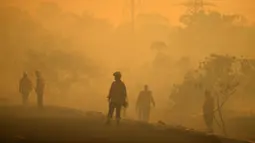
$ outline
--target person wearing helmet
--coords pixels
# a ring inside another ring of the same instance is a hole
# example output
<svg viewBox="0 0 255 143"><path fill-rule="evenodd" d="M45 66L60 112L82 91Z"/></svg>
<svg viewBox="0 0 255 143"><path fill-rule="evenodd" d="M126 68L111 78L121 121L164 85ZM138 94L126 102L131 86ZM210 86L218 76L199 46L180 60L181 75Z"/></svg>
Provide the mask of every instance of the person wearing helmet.
<svg viewBox="0 0 255 143"><path fill-rule="evenodd" d="M109 104L109 108L107 122L105 123L109 124L113 116L114 110L116 110L116 118L117 124L119 124L121 117L121 111L123 106L127 106L127 104L126 100L127 96L126 87L124 83L121 79L121 73L119 72L115 72L113 75L115 80L111 85L108 97Z"/></svg>
<svg viewBox="0 0 255 143"><path fill-rule="evenodd" d="M213 132L213 126L214 110L215 106L214 99L212 96L210 91L208 90L206 90L205 93L205 99L203 107L203 110L204 120L209 131L209 132Z"/></svg>
<svg viewBox="0 0 255 143"><path fill-rule="evenodd" d="M21 93L22 97L22 101L23 105L27 105L28 99L29 96L33 88L33 86L31 80L29 78L27 73L25 72L24 71L23 76L20 81L19 84L19 92Z"/></svg>
<svg viewBox="0 0 255 143"><path fill-rule="evenodd" d="M152 103L155 108L155 103L154 99L152 95L152 92L148 89L148 85L145 85L144 88L144 90L140 92L139 96L138 97L136 105L136 110L137 108L139 120L141 120L147 122L149 121L150 113L151 109L151 105Z"/></svg>
<svg viewBox="0 0 255 143"><path fill-rule="evenodd" d="M36 86L35 91L37 95L37 103L39 108L42 108L43 106L43 99L45 84L44 79L42 77L41 73L38 71L35 72L37 78L36 82Z"/></svg>

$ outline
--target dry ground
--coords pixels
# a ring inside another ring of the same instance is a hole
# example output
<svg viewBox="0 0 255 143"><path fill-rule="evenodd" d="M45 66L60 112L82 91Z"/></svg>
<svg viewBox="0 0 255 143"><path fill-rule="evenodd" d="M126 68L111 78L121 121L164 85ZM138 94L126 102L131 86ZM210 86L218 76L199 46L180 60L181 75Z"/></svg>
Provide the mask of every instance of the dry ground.
<svg viewBox="0 0 255 143"><path fill-rule="evenodd" d="M104 143L117 142L153 142L158 143L162 142L173 143L244 143L247 141L242 141L220 137L199 132L172 127L168 127L143 123L129 120L123 120L120 126L117 126L113 121L113 125L105 125L105 119L103 114L95 112L83 112L73 109L58 107L46 107L43 109L38 109L35 107L29 107L25 108L18 106L0 106L0 143L9 142L36 142L63 142L67 143L84 142L100 142Z"/></svg>

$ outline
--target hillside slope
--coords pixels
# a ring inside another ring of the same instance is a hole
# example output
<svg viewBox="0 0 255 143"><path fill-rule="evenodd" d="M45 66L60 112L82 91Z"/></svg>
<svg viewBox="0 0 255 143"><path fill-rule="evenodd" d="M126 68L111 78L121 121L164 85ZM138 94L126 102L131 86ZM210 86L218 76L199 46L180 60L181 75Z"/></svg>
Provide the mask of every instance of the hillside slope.
<svg viewBox="0 0 255 143"><path fill-rule="evenodd" d="M98 142L98 141L107 143L124 141L127 142L149 142L188 143L244 143L247 141L242 141L215 136L188 130L171 127L160 126L129 120L123 120L120 126L117 126L113 121L111 125L105 125L104 123L105 119L103 114L95 112L88 112L84 113L78 110L59 107L47 107L42 110L40 110L34 107L22 108L17 106L15 107L0 107L0 137L1 143L4 142L63 142L67 143L84 142Z"/></svg>

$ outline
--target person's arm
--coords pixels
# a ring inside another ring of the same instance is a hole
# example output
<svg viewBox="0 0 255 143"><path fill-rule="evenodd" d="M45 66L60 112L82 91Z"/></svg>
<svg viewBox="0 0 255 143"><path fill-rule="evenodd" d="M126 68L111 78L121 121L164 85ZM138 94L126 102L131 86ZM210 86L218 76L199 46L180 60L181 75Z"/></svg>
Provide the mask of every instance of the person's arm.
<svg viewBox="0 0 255 143"><path fill-rule="evenodd" d="M36 79L36 83L35 84L34 89L37 93L38 90L38 87L39 81L40 80Z"/></svg>
<svg viewBox="0 0 255 143"><path fill-rule="evenodd" d="M126 85L123 83L124 96L125 100L127 100L127 94Z"/></svg>
<svg viewBox="0 0 255 143"><path fill-rule="evenodd" d="M151 102L155 108L155 102L153 97L152 92L150 92Z"/></svg>
<svg viewBox="0 0 255 143"><path fill-rule="evenodd" d="M110 88L109 93L107 97L109 101L110 101L112 94L114 83L112 83Z"/></svg>

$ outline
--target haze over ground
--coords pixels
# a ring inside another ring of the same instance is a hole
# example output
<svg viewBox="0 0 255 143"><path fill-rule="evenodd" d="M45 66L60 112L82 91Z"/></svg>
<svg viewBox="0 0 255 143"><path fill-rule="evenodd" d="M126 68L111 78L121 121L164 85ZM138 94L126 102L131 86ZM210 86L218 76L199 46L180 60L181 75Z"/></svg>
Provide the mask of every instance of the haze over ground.
<svg viewBox="0 0 255 143"><path fill-rule="evenodd" d="M112 73L119 69L123 74L123 79L127 86L130 105L128 116L134 118L135 113L134 106L137 95L144 85L148 83L153 92L156 102L156 107L152 112L153 121L165 119L170 109L169 97L173 83L182 84L186 73L197 68L200 61L212 53L233 55L238 57L243 55L254 59L255 34L253 25L248 25L244 22L235 23L235 17L225 14L239 14L246 17L250 23L254 23L255 18L254 0L224 0L214 3L219 6L213 9L219 12L198 16L198 25L192 25L186 21L185 28L179 27L179 19L186 9L175 5L178 1L157 0L157 4L152 0L144 0L142 7L143 15L137 16L136 39L136 46L132 45L133 36L128 21L122 21L124 1L118 0L49 0L45 1L33 0L6 0L1 2L1 50L0 57L1 75L0 90L1 96L15 100L20 104L20 96L18 92L18 81L26 70L34 81L34 71L38 69L42 71L47 84L45 99L46 104L53 104L107 112L107 102L106 97L113 78ZM150 46L154 41L164 41L169 47L162 51L153 50ZM195 98L186 105L199 107L198 113L202 105L199 101L203 100L202 95L199 100ZM35 104L35 97L34 92L30 98L31 103ZM249 104L244 103L249 108L253 107ZM5 7L11 4L15 7ZM45 4L40 2L54 2ZM193 96L192 92L186 95ZM185 106L186 110L192 109ZM240 108L246 106L235 106ZM239 91L239 95L244 93Z"/></svg>

